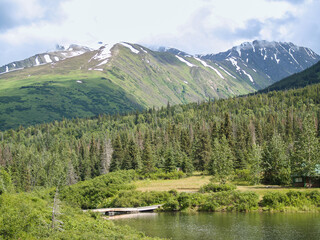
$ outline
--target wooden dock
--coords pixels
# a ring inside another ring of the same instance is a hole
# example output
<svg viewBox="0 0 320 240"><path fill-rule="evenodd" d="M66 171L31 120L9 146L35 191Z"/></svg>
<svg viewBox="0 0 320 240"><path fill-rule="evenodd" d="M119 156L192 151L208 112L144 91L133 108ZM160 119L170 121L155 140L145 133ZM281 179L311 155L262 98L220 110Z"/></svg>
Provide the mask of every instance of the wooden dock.
<svg viewBox="0 0 320 240"><path fill-rule="evenodd" d="M150 206L134 208L109 208L93 209L83 210L84 212L88 211L102 213L107 213L111 215L113 214L111 213L131 213L148 212L153 211L161 207L163 205L154 205Z"/></svg>

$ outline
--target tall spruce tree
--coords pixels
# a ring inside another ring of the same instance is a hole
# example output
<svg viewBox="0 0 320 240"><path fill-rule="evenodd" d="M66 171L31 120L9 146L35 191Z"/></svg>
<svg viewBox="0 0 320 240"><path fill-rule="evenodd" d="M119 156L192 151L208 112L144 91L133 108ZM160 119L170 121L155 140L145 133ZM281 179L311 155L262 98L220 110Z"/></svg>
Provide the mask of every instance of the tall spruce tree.
<svg viewBox="0 0 320 240"><path fill-rule="evenodd" d="M112 157L110 165L110 172L112 172L120 170L123 159L123 150L120 137L118 134L113 144L113 150Z"/></svg>
<svg viewBox="0 0 320 240"><path fill-rule="evenodd" d="M264 182L268 184L287 185L291 182L291 175L290 160L286 150L286 146L280 135L276 133L272 138L266 145L264 148L262 160L263 160L264 176Z"/></svg>
<svg viewBox="0 0 320 240"><path fill-rule="evenodd" d="M301 176L316 176L317 174L316 170L320 165L320 159L319 157L320 153L320 149L319 140L316 135L317 135L314 120L309 114L303 121L303 128L299 136L298 140L294 146L294 152L292 156L292 168L294 173Z"/></svg>
<svg viewBox="0 0 320 240"><path fill-rule="evenodd" d="M233 168L234 156L229 145L227 140L225 136L222 136L221 141L220 143L218 140L219 139L215 139L209 171L213 175L223 184L230 178L233 171Z"/></svg>
<svg viewBox="0 0 320 240"><path fill-rule="evenodd" d="M174 156L173 151L171 146L169 147L168 147L166 152L165 159L165 171L168 172L172 172L176 170L176 168Z"/></svg>
<svg viewBox="0 0 320 240"><path fill-rule="evenodd" d="M193 155L194 165L195 166L197 170L203 171L207 169L211 156L211 142L209 138L208 132L204 130L201 130L199 134L197 140L196 138L193 151Z"/></svg>
<svg viewBox="0 0 320 240"><path fill-rule="evenodd" d="M181 167L183 172L187 174L187 176L191 176L194 170L194 169L191 158L185 153L182 153L181 157L182 159L182 163Z"/></svg>
<svg viewBox="0 0 320 240"><path fill-rule="evenodd" d="M150 173L155 170L154 169L153 155L151 145L150 147L150 142L149 137L146 137L144 143L144 147L142 153L142 169L143 173Z"/></svg>
<svg viewBox="0 0 320 240"><path fill-rule="evenodd" d="M253 145L248 157L249 168L251 179L251 183L255 185L259 184L261 180L263 171L262 166L262 148L258 145L255 144Z"/></svg>

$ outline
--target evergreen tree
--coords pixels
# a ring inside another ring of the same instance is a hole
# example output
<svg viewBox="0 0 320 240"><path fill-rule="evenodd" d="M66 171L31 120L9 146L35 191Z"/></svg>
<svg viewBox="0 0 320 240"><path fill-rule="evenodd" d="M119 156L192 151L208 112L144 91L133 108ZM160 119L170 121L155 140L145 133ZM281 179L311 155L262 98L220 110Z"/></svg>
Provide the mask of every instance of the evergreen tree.
<svg viewBox="0 0 320 240"><path fill-rule="evenodd" d="M250 152L248 161L250 165L249 166L250 173L251 179L251 183L255 185L260 183L262 176L263 169L262 168L262 150L260 146L254 144Z"/></svg>
<svg viewBox="0 0 320 240"><path fill-rule="evenodd" d="M143 173L149 173L153 171L154 169L153 155L149 140L149 138L147 137L144 142L144 148L142 154L142 165L143 163L142 169Z"/></svg>
<svg viewBox="0 0 320 240"><path fill-rule="evenodd" d="M188 156L186 153L182 153L182 165L181 167L183 172L187 174L188 176L192 175L192 174L194 170L194 169L191 158L189 157Z"/></svg>
<svg viewBox="0 0 320 240"><path fill-rule="evenodd" d="M200 131L198 138L195 141L193 152L194 166L195 166L197 170L203 171L207 169L211 156L211 143L209 137L208 132L203 130L204 131Z"/></svg>
<svg viewBox="0 0 320 240"><path fill-rule="evenodd" d="M223 134L224 135L228 141L228 143L231 145L229 146L233 146L234 142L233 135L232 123L231 122L230 115L227 111L224 116L224 122L222 126L221 127L221 138Z"/></svg>
<svg viewBox="0 0 320 240"><path fill-rule="evenodd" d="M269 184L288 185L291 179L290 177L291 173L290 163L289 158L287 154L285 144L282 139L277 133L272 138L266 145L264 149L262 158L264 171L264 182Z"/></svg>
<svg viewBox="0 0 320 240"><path fill-rule="evenodd" d="M176 168L174 156L171 146L170 148L169 146L166 152L165 161L165 171L168 172L172 172L176 170Z"/></svg>
<svg viewBox="0 0 320 240"><path fill-rule="evenodd" d="M123 150L121 142L120 137L118 134L113 144L113 150L112 157L110 165L110 172L112 172L120 170L121 165L123 160Z"/></svg>
<svg viewBox="0 0 320 240"><path fill-rule="evenodd" d="M317 135L314 122L311 116L309 114L303 122L303 128L301 132L297 141L294 146L295 150L292 157L292 164L293 172L298 175L303 176L317 176L316 168L320 166L320 157L319 159L320 150L319 139L315 136Z"/></svg>
<svg viewBox="0 0 320 240"><path fill-rule="evenodd" d="M127 153L125 159L125 166L123 166L123 169L139 169L141 166L141 161L137 144L135 143L133 139L130 139L129 143L128 144L128 148Z"/></svg>
<svg viewBox="0 0 320 240"><path fill-rule="evenodd" d="M221 143L216 139L215 138L214 144L214 148L212 153L212 157L210 167L210 173L219 179L221 183L225 184L227 180L231 175L233 171L233 167L234 157L227 140L225 136L222 136Z"/></svg>
<svg viewBox="0 0 320 240"><path fill-rule="evenodd" d="M181 151L182 151L188 155L189 157L191 154L191 150L190 145L191 147L191 142L189 132L187 129L185 129L181 131L181 137L180 141L181 147Z"/></svg>

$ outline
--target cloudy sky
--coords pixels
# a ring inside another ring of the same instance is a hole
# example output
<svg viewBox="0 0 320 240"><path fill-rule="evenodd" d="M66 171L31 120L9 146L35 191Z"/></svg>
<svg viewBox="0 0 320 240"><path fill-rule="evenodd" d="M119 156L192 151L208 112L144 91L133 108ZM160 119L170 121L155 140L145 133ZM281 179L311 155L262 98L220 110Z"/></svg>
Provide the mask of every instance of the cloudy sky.
<svg viewBox="0 0 320 240"><path fill-rule="evenodd" d="M315 0L0 0L0 66L15 60L20 60L38 53L54 49L56 44L67 44L74 43L86 45L92 45L99 41L107 43L123 41L142 44L148 46L164 46L175 47L191 54L200 53L215 53L226 50L242 42L258 39L293 42L298 45L309 47L319 54L320 50L320 0Z"/></svg>

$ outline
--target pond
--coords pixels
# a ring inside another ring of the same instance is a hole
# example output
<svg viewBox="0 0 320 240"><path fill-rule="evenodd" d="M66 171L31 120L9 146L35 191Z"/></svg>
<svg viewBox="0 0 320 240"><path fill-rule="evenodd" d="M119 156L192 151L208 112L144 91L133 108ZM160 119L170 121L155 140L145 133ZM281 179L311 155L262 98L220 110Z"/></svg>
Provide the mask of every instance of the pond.
<svg viewBox="0 0 320 240"><path fill-rule="evenodd" d="M269 240L276 239L306 239L310 240L315 239L320 239L320 214L316 213L267 213L262 213L149 213L133 215L129 218L120 218L113 221L117 224L124 225L128 225L138 230L143 232L148 236L168 238L175 240L187 240L199 239L203 240L212 239L238 239L265 239Z"/></svg>

